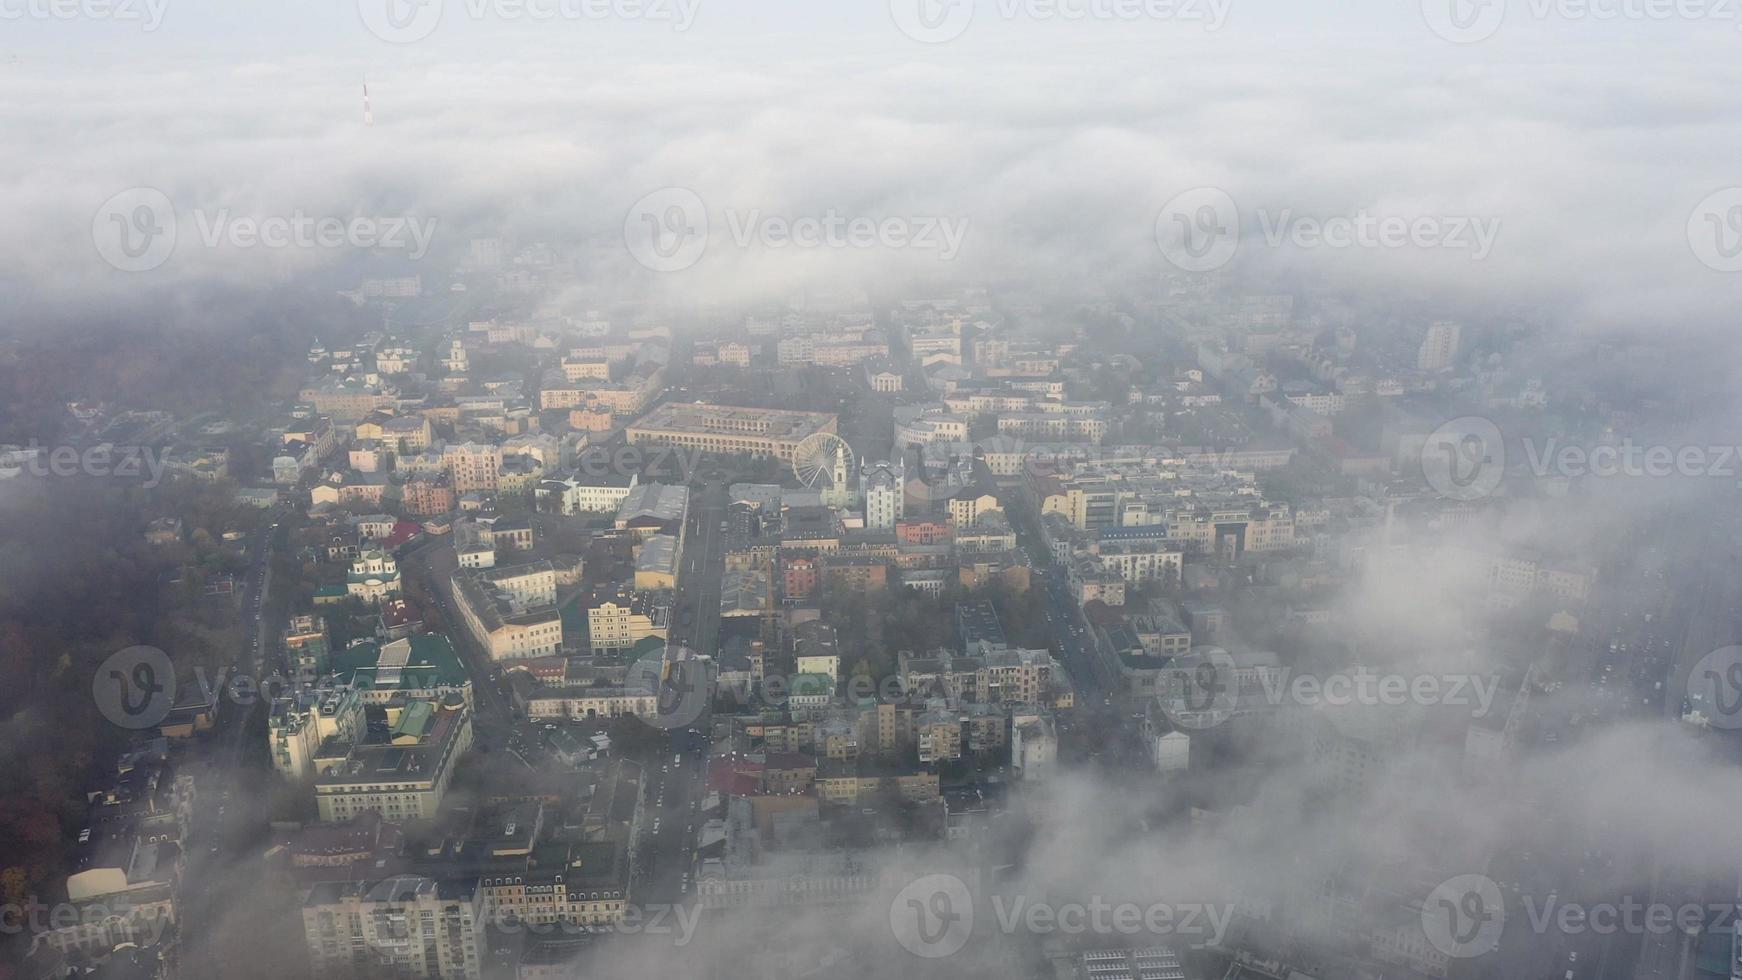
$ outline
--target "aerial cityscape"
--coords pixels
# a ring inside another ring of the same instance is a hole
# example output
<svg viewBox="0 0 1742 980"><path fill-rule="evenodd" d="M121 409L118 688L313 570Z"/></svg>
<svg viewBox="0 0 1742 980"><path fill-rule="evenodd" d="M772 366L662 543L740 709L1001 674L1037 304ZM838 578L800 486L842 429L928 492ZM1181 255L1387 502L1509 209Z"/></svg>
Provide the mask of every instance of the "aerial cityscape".
<svg viewBox="0 0 1742 980"><path fill-rule="evenodd" d="M0 0L0 205L0 980L738 978L1089 980L1742 980L1742 74L1735 12L1704 0L1358 0L1345 6L1239 0Z"/></svg>

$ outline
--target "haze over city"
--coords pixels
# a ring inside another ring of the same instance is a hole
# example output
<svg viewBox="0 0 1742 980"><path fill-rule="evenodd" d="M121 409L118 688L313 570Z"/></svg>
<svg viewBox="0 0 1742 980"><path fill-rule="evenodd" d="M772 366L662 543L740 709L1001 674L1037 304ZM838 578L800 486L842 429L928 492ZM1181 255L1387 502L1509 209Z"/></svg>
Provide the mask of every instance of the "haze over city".
<svg viewBox="0 0 1742 980"><path fill-rule="evenodd" d="M0 0L0 484L0 977L995 977L1176 980L1734 980L1742 975L1742 769L1742 463L1735 326L1742 276L1736 9L1719 0L1416 0L1308 6L1267 0L415 0Z"/></svg>

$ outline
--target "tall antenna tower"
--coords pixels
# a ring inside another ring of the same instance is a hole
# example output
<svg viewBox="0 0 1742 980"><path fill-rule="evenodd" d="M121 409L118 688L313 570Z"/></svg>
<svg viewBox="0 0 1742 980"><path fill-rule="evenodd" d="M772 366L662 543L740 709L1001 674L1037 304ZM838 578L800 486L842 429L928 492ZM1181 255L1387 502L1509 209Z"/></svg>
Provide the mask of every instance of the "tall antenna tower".
<svg viewBox="0 0 1742 980"><path fill-rule="evenodd" d="M366 77L363 82L363 103L364 123L366 127L372 127L373 123L373 117L367 85Z"/></svg>

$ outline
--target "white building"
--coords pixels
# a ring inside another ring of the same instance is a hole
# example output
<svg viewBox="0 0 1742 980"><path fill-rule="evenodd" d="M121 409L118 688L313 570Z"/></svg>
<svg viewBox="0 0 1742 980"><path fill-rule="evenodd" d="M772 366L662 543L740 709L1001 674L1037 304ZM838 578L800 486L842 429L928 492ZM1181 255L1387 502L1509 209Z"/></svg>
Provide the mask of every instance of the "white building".
<svg viewBox="0 0 1742 980"><path fill-rule="evenodd" d="M315 753L329 736L352 741L362 733L364 722L363 705L357 691L347 686L325 689L306 689L293 696L276 699L272 704L268 730L269 754L275 769L291 779L302 780L313 773Z"/></svg>
<svg viewBox="0 0 1742 980"><path fill-rule="evenodd" d="M1080 954L1078 975L1088 980L1184 980L1186 975L1176 954L1165 946L1127 950L1123 949L1093 950Z"/></svg>
<svg viewBox="0 0 1742 980"><path fill-rule="evenodd" d="M893 530L904 515L905 464L899 461L894 464L886 462L865 465L861 475L861 482L864 499L866 528L872 530Z"/></svg>
<svg viewBox="0 0 1742 980"><path fill-rule="evenodd" d="M1057 759L1058 743L1055 725L1050 715L1020 711L1011 718L1011 737L1012 765L1029 779L1047 774L1054 768Z"/></svg>
<svg viewBox="0 0 1742 980"><path fill-rule="evenodd" d="M602 513L615 514L628 496L638 485L638 475L631 474L627 479L603 477L581 479L573 476L563 480L546 480L536 489L535 494L542 506L558 510L565 516L587 513Z"/></svg>
<svg viewBox="0 0 1742 980"><path fill-rule="evenodd" d="M561 650L563 636L560 614L556 606L556 572L553 563L544 561L526 565L457 571L453 577L455 607L477 641L489 652L493 660L521 659L555 655Z"/></svg>
<svg viewBox="0 0 1742 980"><path fill-rule="evenodd" d="M1417 368L1423 371L1440 371L1452 367L1459 350L1461 339L1461 326L1455 322L1439 321L1430 325L1418 352Z"/></svg>
<svg viewBox="0 0 1742 980"><path fill-rule="evenodd" d="M486 949L484 901L476 876L439 882L416 875L379 881L326 882L315 885L303 903L302 919L312 975L319 976L410 976L457 980L477 980Z"/></svg>
<svg viewBox="0 0 1742 980"><path fill-rule="evenodd" d="M378 550L370 550L360 555L352 565L347 580L347 592L368 602L378 602L398 593L401 587L401 575L395 559L388 553Z"/></svg>
<svg viewBox="0 0 1742 980"><path fill-rule="evenodd" d="M459 759L471 748L473 735L470 711L461 703L439 705L427 700L413 700L385 706L389 729L384 733L366 732L349 742L326 746L315 764L314 788L318 814L323 822L340 822L373 809L391 822L435 818Z"/></svg>
<svg viewBox="0 0 1742 980"><path fill-rule="evenodd" d="M1149 745L1152 762L1160 772L1172 772L1183 771L1189 768L1190 750L1190 736L1180 730L1153 737Z"/></svg>

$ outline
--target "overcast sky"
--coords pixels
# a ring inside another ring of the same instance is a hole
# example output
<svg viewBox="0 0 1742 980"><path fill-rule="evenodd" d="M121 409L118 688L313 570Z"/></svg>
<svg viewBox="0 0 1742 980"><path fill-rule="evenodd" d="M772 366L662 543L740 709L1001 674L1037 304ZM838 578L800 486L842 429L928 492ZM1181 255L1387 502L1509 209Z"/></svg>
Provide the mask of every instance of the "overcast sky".
<svg viewBox="0 0 1742 980"><path fill-rule="evenodd" d="M1043 3L981 0L968 21L941 20L942 44L904 34L889 2L831 4L705 0L689 8L670 0L635 18L531 20L506 0L445 0L439 21L385 21L385 4L131 0L124 19L39 17L41 0L1 0L0 64L10 96L0 108L0 198L11 227L0 248L6 290L99 305L167 283L282 278L353 256L347 249L207 246L217 222L280 216L408 216L431 224L431 254L440 263L478 234L554 242L612 288L663 298L740 300L820 282L888 276L1078 284L1171 272L1156 240L1157 214L1182 192L1215 187L1239 209L1241 268L1273 265L1448 294L1543 302L1568 322L1660 330L1726 324L1742 274L1713 271L1690 245L1689 223L1712 193L1739 183L1734 21L1576 18L1515 1L1491 38L1454 44L1415 3L1296 4L1254 0L1182 0L1170 18L1062 20ZM952 223L958 247L775 249L733 241L734 226L826 215ZM706 255L675 274L642 270L623 245L625 217L636 201L667 186L694 190L711 220ZM180 220L175 256L149 274L112 270L92 243L104 202L134 187L162 191ZM1406 222L1428 219L1446 244L1335 248L1269 242L1301 221L1362 215ZM1709 235L1742 237L1720 199ZM375 124L362 126L361 85L369 79Z"/></svg>

